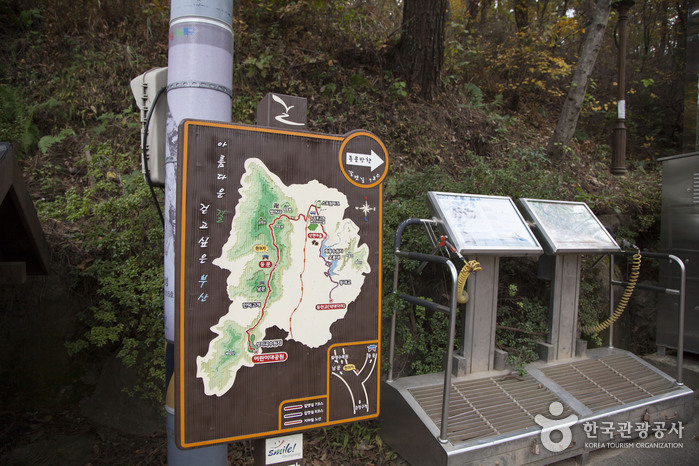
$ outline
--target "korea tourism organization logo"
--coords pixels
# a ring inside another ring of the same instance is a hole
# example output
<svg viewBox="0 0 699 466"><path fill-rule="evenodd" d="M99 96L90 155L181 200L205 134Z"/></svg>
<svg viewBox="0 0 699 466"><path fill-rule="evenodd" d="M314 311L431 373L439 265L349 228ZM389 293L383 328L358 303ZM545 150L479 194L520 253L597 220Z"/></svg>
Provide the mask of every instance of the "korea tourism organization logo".
<svg viewBox="0 0 699 466"><path fill-rule="evenodd" d="M643 449L647 448L668 449L683 448L683 443L670 438L674 435L681 441L684 428L682 421L669 422L665 421L657 421L653 422L645 421L639 422L623 421L619 422L594 420L581 422L587 440L584 445L585 449L592 450L603 448L609 448L620 449L624 448ZM571 427L578 422L579 416L571 414L564 418L556 419L564 413L563 405L556 400L549 405L549 412L553 419L538 413L533 420L542 427L540 435L541 443L548 451L556 453L566 450L572 443L572 432Z"/></svg>
<svg viewBox="0 0 699 466"><path fill-rule="evenodd" d="M586 436L585 449L607 448L622 449L675 449L684 447L683 442L675 440L682 440L683 436L684 426L682 421L651 421L644 420L640 422L624 421L619 422L605 421L587 421L582 424Z"/></svg>
<svg viewBox="0 0 699 466"><path fill-rule="evenodd" d="M541 436L541 442L546 449L552 452L560 452L568 448L572 441L572 433L570 427L574 425L578 420L578 416L573 414L561 419L551 419L538 413L534 419L536 423L542 427ZM563 406L560 402L556 401L549 404L549 412L552 416L559 417L563 412ZM557 441L552 440L552 434L557 431L560 433L561 438Z"/></svg>

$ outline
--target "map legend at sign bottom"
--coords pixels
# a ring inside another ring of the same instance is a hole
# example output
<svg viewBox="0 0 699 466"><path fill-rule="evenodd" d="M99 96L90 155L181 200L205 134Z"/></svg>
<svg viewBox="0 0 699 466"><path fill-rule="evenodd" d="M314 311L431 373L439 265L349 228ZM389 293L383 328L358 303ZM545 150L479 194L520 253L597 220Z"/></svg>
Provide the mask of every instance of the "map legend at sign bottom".
<svg viewBox="0 0 699 466"><path fill-rule="evenodd" d="M326 397L320 397L307 399L285 402L280 409L280 428L281 430L294 428L316 424L324 424L327 420Z"/></svg>

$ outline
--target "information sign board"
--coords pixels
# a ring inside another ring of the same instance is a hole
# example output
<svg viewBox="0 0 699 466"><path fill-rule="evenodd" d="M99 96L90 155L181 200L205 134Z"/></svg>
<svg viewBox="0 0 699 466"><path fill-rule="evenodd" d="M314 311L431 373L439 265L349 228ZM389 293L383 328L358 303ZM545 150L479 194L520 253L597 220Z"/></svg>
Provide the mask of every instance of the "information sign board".
<svg viewBox="0 0 699 466"><path fill-rule="evenodd" d="M549 254L572 253L593 253L616 252L621 250L610 234L584 202L561 201L532 199L520 199L519 202L525 213L536 224L536 230L540 233L542 242Z"/></svg>
<svg viewBox="0 0 699 466"><path fill-rule="evenodd" d="M447 235L457 249L465 256L474 254L491 255L506 257L540 255L544 251L509 197L437 192L428 192L428 204L433 214L440 222Z"/></svg>
<svg viewBox="0 0 699 466"><path fill-rule="evenodd" d="M382 216L382 184L389 166L384 144L371 133L359 130L340 136L253 126L186 120L180 125L177 188L178 199L176 237L176 381L175 385L176 441L183 448L269 436L376 417L379 413Z"/></svg>

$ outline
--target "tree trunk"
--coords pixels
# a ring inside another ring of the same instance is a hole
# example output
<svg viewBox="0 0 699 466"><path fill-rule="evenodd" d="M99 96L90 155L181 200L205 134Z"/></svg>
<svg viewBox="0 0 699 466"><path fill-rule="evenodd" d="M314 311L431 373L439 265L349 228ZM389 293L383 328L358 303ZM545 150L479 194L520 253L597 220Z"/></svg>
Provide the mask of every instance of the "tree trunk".
<svg viewBox="0 0 699 466"><path fill-rule="evenodd" d="M492 3L493 0L483 0L481 5L480 26L484 26L487 22L488 13L491 7Z"/></svg>
<svg viewBox="0 0 699 466"><path fill-rule="evenodd" d="M552 160L557 163L562 161L565 149L573 137L586 92L589 77L594 67L608 21L611 8L611 0L596 0L591 23L587 29L580 57L576 68L555 129L547 148L547 153Z"/></svg>
<svg viewBox="0 0 699 466"><path fill-rule="evenodd" d="M409 87L417 86L422 96L431 99L436 95L439 89L440 79L444 56L444 40L445 22L448 0L405 0L404 3L401 38L397 55L398 63Z"/></svg>
<svg viewBox="0 0 699 466"><path fill-rule="evenodd" d="M515 20L518 32L526 28L529 24L529 0L514 0L514 6Z"/></svg>

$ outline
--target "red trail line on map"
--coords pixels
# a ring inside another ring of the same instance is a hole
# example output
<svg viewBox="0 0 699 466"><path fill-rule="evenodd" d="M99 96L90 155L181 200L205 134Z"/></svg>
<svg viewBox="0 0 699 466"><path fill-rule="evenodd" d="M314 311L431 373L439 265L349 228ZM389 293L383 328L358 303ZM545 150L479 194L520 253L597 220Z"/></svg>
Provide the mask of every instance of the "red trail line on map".
<svg viewBox="0 0 699 466"><path fill-rule="evenodd" d="M283 217L295 222L304 217L307 226L310 216L310 212L312 208L316 207L316 214L319 214L316 205L311 205L308 209L306 215L300 213L296 219L283 214L274 219L268 226L272 239L272 243L275 248L277 257L275 263L270 272L267 284L267 293L262 308L260 316L256 323L246 331L248 342L248 347L250 351L255 351L252 345L251 338L251 333L260 323L264 316L267 303L271 294L271 281L274 273L280 260L280 254L279 247L277 246L273 229L276 222ZM300 275L301 283L301 297L298 304L291 314L289 321L289 326L290 336L293 337L293 332L291 326L291 320L303 299L303 275L305 272L306 257L305 253L307 241L307 235L305 235L304 250L304 265ZM327 236L327 233L321 224L322 233Z"/></svg>

